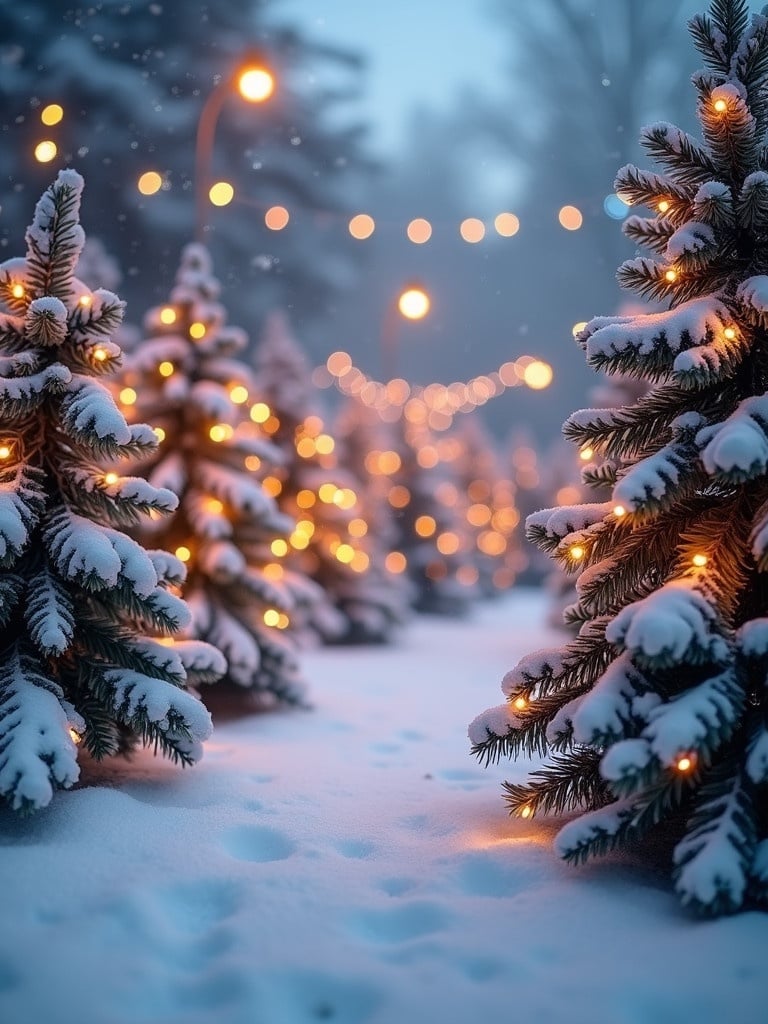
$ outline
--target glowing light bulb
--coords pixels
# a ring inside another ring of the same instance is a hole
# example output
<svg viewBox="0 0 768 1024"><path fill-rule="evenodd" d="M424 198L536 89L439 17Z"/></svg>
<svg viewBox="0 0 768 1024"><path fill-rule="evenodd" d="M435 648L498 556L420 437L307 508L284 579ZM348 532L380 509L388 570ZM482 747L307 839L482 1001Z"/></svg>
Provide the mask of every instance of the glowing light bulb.
<svg viewBox="0 0 768 1024"><path fill-rule="evenodd" d="M694 765L694 759L693 755L682 755L675 764L676 769L682 773L686 773L692 769Z"/></svg>
<svg viewBox="0 0 768 1024"><path fill-rule="evenodd" d="M708 556L702 553L698 553L693 556L692 561L693 565L697 567L704 567L708 562Z"/></svg>
<svg viewBox="0 0 768 1024"><path fill-rule="evenodd" d="M108 354L107 350L102 347L98 347L94 350L93 355L94 359L100 362L104 361L108 358Z"/></svg>
<svg viewBox="0 0 768 1024"><path fill-rule="evenodd" d="M572 328L572 334L575 339L587 326L587 321L579 321L574 324Z"/></svg>
<svg viewBox="0 0 768 1024"><path fill-rule="evenodd" d="M672 283L676 280L678 276L677 272L673 269L668 269L665 273L664 277L667 282Z"/></svg>
<svg viewBox="0 0 768 1024"><path fill-rule="evenodd" d="M594 454L594 449L591 447L586 447L580 450L579 457L582 461L588 462L593 456Z"/></svg>
<svg viewBox="0 0 768 1024"><path fill-rule="evenodd" d="M108 472L104 477L104 482L109 486L113 485L118 482L119 477L117 473L113 472Z"/></svg>
<svg viewBox="0 0 768 1024"><path fill-rule="evenodd" d="M528 706L528 702L524 696L518 696L513 703L513 706L518 710L524 710Z"/></svg>
<svg viewBox="0 0 768 1024"><path fill-rule="evenodd" d="M670 202L666 200L661 200L658 204L658 210L662 213L666 213L670 208Z"/></svg>
<svg viewBox="0 0 768 1024"><path fill-rule="evenodd" d="M723 332L724 337L728 340L733 340L736 336L736 330L732 327L726 327Z"/></svg>
<svg viewBox="0 0 768 1024"><path fill-rule="evenodd" d="M247 388L242 385L235 385L230 390L229 395L232 402L236 404L243 404L247 401L249 396Z"/></svg>
<svg viewBox="0 0 768 1024"><path fill-rule="evenodd" d="M209 498L205 503L205 508L207 512L214 515L218 515L222 513L224 509L224 505L219 499L213 498Z"/></svg>
<svg viewBox="0 0 768 1024"><path fill-rule="evenodd" d="M11 291L12 295L16 298L20 298L24 296L25 292L24 288L21 284L17 283L12 286Z"/></svg>
<svg viewBox="0 0 768 1024"><path fill-rule="evenodd" d="M577 561L583 558L585 553L585 549L580 545L576 544L571 546L568 553L572 560Z"/></svg>
<svg viewBox="0 0 768 1024"><path fill-rule="evenodd" d="M169 361L162 361L158 366L158 371L161 376L166 378L171 376L174 372L175 368L173 363Z"/></svg>
<svg viewBox="0 0 768 1024"><path fill-rule="evenodd" d="M181 561L186 563L190 560L191 556L191 552L190 548L185 545L179 545L175 550L175 556Z"/></svg>
<svg viewBox="0 0 768 1024"><path fill-rule="evenodd" d="M263 102L271 96L275 87L275 79L271 72L262 67L255 67L244 70L238 80L238 89L243 98L250 102Z"/></svg>
<svg viewBox="0 0 768 1024"><path fill-rule="evenodd" d="M129 406L135 404L137 397L137 393L132 387L124 387L119 394L119 399L122 404Z"/></svg>
<svg viewBox="0 0 768 1024"><path fill-rule="evenodd" d="M727 103L724 99L720 98L715 101L713 105L715 110L719 113L724 113L727 109Z"/></svg>
<svg viewBox="0 0 768 1024"><path fill-rule="evenodd" d="M82 294L79 299L79 305L86 308L92 305L92 296L86 294Z"/></svg>
<svg viewBox="0 0 768 1024"><path fill-rule="evenodd" d="M206 326L202 322L196 321L191 324L189 328L189 333L192 338L196 340L202 339L205 335L206 331Z"/></svg>
<svg viewBox="0 0 768 1024"><path fill-rule="evenodd" d="M405 290L399 297L398 302L398 308L402 315L408 319L421 319L429 312L430 306L430 299L426 292L421 288L416 287Z"/></svg>
<svg viewBox="0 0 768 1024"><path fill-rule="evenodd" d="M525 819L532 817L533 811L530 805L525 805L520 812L520 816Z"/></svg>
<svg viewBox="0 0 768 1024"><path fill-rule="evenodd" d="M154 427L153 431L158 441L158 442L162 442L166 438L166 434L163 428L159 427Z"/></svg>
<svg viewBox="0 0 768 1024"><path fill-rule="evenodd" d="M275 609L267 609L263 614L263 620L266 626L276 627L280 620L280 613Z"/></svg>
<svg viewBox="0 0 768 1024"><path fill-rule="evenodd" d="M159 317L162 324L169 325L173 324L177 318L177 314L175 309L171 307L164 307L160 312Z"/></svg>
<svg viewBox="0 0 768 1024"><path fill-rule="evenodd" d="M616 518L621 518L626 515L626 508L618 503L613 509L613 513Z"/></svg>
<svg viewBox="0 0 768 1024"><path fill-rule="evenodd" d="M70 738L75 745L79 745L82 741L82 737L75 729L70 727L68 731Z"/></svg>
<svg viewBox="0 0 768 1024"><path fill-rule="evenodd" d="M58 150L56 144L51 140L45 140L38 143L34 150L35 159L41 163L46 163L51 161L56 157Z"/></svg>
<svg viewBox="0 0 768 1024"><path fill-rule="evenodd" d="M0 460L4 460L10 457L12 450L11 446L7 444L0 444Z"/></svg>

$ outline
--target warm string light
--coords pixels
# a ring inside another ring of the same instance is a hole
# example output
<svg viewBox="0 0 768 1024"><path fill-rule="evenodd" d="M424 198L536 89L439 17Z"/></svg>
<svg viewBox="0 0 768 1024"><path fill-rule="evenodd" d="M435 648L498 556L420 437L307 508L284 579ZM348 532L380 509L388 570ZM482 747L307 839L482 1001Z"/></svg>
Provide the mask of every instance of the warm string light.
<svg viewBox="0 0 768 1024"><path fill-rule="evenodd" d="M694 753L690 753L680 756L675 765L677 771L684 774L690 772L695 766L696 758Z"/></svg>
<svg viewBox="0 0 768 1024"><path fill-rule="evenodd" d="M190 548L185 545L180 545L175 550L174 554L180 561L185 563L189 561L191 558L192 553Z"/></svg>
<svg viewBox="0 0 768 1024"><path fill-rule="evenodd" d="M578 544L573 544L568 550L569 557L574 561L579 561L584 558L585 552L584 547Z"/></svg>
<svg viewBox="0 0 768 1024"><path fill-rule="evenodd" d="M158 371L161 376L165 378L172 376L175 370L174 364L169 361L162 361L158 366Z"/></svg>
<svg viewBox="0 0 768 1024"><path fill-rule="evenodd" d="M11 288L11 293L13 297L18 298L22 298L25 294L25 290L23 285L16 283Z"/></svg>
<svg viewBox="0 0 768 1024"><path fill-rule="evenodd" d="M77 747L82 741L82 737L74 728L70 727L68 731L71 740Z"/></svg>
<svg viewBox="0 0 768 1024"><path fill-rule="evenodd" d="M734 328L729 326L724 329L723 333L724 337L728 340L735 340L737 332Z"/></svg>
<svg viewBox="0 0 768 1024"><path fill-rule="evenodd" d="M728 105L724 99L720 98L715 100L713 105L716 112L723 113L727 111Z"/></svg>
<svg viewBox="0 0 768 1024"><path fill-rule="evenodd" d="M177 316L176 310L171 307L165 307L160 311L159 318L162 324L169 325L175 323Z"/></svg>
<svg viewBox="0 0 768 1024"><path fill-rule="evenodd" d="M671 203L667 200L661 200L658 204L658 208L659 212L663 214L667 212L670 208Z"/></svg>
<svg viewBox="0 0 768 1024"><path fill-rule="evenodd" d="M455 416L460 413L469 413L501 394L508 388L524 385L534 390L544 390L553 381L553 370L549 364L530 356L522 356L514 361L507 361L490 373L474 377L467 381L456 381L449 385L434 382L427 385L413 385L401 378L395 378L385 383L372 379L353 363L350 355L344 351L336 351L329 356L324 367L318 367L311 376L317 387L326 387L333 383L344 395L356 398L363 404L376 410L384 419L392 421L403 416L414 424L427 424L432 430L441 431L449 429Z"/></svg>
<svg viewBox="0 0 768 1024"><path fill-rule="evenodd" d="M533 810L530 805L525 805L520 811L520 817L526 819L532 816Z"/></svg>
<svg viewBox="0 0 768 1024"><path fill-rule="evenodd" d="M664 277L667 282L672 283L676 281L678 276L677 272L671 268L665 272Z"/></svg>
<svg viewBox="0 0 768 1024"><path fill-rule="evenodd" d="M698 568L702 568L707 565L708 561L709 561L708 556L702 553L695 553L692 558L692 564Z"/></svg>
<svg viewBox="0 0 768 1024"><path fill-rule="evenodd" d="M104 477L104 482L107 486L111 486L118 482L120 476L115 472L108 472Z"/></svg>
<svg viewBox="0 0 768 1024"><path fill-rule="evenodd" d="M522 695L517 697L513 703L514 708L519 711L525 710L528 706L528 702L526 698Z"/></svg>
<svg viewBox="0 0 768 1024"><path fill-rule="evenodd" d="M106 361L108 357L108 351L102 347L97 347L93 352L93 357L96 361L101 362Z"/></svg>
<svg viewBox="0 0 768 1024"><path fill-rule="evenodd" d="M13 450L12 445L6 442L2 442L0 445L0 460L4 460L8 459L11 455Z"/></svg>
<svg viewBox="0 0 768 1024"><path fill-rule="evenodd" d="M617 503L612 510L614 515L617 519L622 518L628 513L625 507Z"/></svg>

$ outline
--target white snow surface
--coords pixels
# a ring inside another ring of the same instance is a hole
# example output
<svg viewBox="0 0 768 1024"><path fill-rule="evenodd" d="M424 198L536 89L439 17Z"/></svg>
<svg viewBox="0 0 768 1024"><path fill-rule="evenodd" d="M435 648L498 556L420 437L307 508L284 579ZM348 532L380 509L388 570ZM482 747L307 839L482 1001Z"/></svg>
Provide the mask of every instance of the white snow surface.
<svg viewBox="0 0 768 1024"><path fill-rule="evenodd" d="M765 1019L765 950L768 944L768 915L749 913L700 924L681 911L664 874L650 863L615 857L575 869L559 860L552 845L557 822L508 818L500 790L501 779L522 780L529 765L504 763L484 770L469 757L465 724L490 701L504 672L532 646L552 646L560 636L544 629L545 598L521 589L466 621L417 619L394 648L326 648L303 655L315 709L220 720L200 765L184 771L147 753L100 767L84 762L79 788L58 794L48 809L26 820L0 810L0 863L5 885L0 923L0 1021L57 1024L311 1024L325 1020L340 1024L468 1024L486 1019L534 1024L758 1024Z"/></svg>

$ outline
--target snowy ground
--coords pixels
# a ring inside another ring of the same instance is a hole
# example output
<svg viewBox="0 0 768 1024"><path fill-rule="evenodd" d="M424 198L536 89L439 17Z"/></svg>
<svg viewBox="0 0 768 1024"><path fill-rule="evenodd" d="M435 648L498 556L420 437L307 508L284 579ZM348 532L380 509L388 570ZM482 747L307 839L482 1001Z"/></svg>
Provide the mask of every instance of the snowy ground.
<svg viewBox="0 0 768 1024"><path fill-rule="evenodd" d="M0 1020L5 1024L123 1024L158 1021L182 1024L363 1024L462 1024L487 1019L513 1024L756 1024L768 1018L768 915L751 914L704 924L683 916L659 873L624 861L573 869L559 863L550 851L551 826L508 819L498 784L523 766L482 769L469 758L465 724L479 711L500 700L499 680L520 654L547 643L540 596L523 591L461 623L422 619L392 649L320 650L305 657L316 710L256 716L220 724L202 765L184 772L144 755L131 764L88 772L87 786L57 797L51 809L23 822L0 812L0 875L4 900L0 925Z"/></svg>

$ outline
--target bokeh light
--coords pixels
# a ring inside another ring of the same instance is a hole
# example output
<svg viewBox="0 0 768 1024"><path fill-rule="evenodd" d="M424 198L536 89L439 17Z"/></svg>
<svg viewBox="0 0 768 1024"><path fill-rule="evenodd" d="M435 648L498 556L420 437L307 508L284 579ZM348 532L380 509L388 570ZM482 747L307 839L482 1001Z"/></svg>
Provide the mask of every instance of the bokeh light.
<svg viewBox="0 0 768 1024"><path fill-rule="evenodd" d="M581 212L577 207L570 205L565 205L559 210L558 219L561 226L565 229L571 231L575 231L582 227L583 221L583 216Z"/></svg>
<svg viewBox="0 0 768 1024"><path fill-rule="evenodd" d="M213 184L209 191L209 198L211 203L215 206L220 207L228 205L234 197L234 189L231 183L224 181L220 181Z"/></svg>
<svg viewBox="0 0 768 1024"><path fill-rule="evenodd" d="M350 219L348 227L349 232L352 237L359 240L363 240L369 238L373 233L375 229L375 221L370 215L361 213L354 216Z"/></svg>
<svg viewBox="0 0 768 1024"><path fill-rule="evenodd" d="M138 180L137 186L140 193L147 196L155 194L161 189L163 181L161 175L156 171L147 171L142 174Z"/></svg>
<svg viewBox="0 0 768 1024"><path fill-rule="evenodd" d="M265 224L268 229L275 231L281 230L286 227L290 219L289 211L283 206L276 205L269 208L266 212L264 218Z"/></svg>
<svg viewBox="0 0 768 1024"><path fill-rule="evenodd" d="M242 72L238 80L238 88L242 97L250 102L262 102L269 98L274 91L275 85L274 76L266 69L262 67L252 67Z"/></svg>

